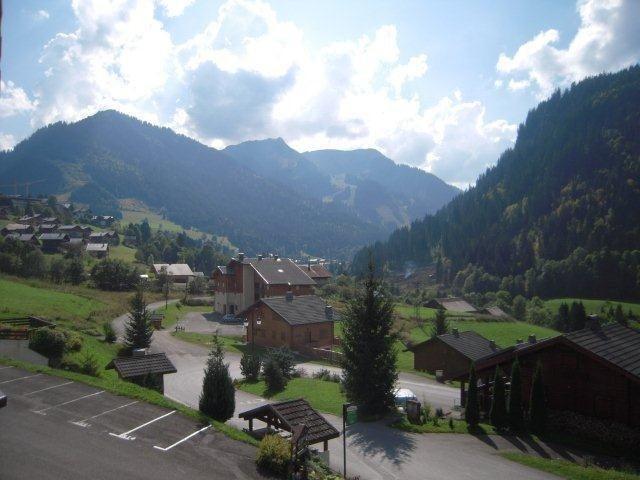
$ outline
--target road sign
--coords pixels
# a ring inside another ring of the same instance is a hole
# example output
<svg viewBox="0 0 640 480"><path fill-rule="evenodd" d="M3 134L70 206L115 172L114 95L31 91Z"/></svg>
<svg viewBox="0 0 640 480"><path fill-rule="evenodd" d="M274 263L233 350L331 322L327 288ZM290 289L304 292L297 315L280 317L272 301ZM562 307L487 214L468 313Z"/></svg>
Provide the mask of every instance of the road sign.
<svg viewBox="0 0 640 480"><path fill-rule="evenodd" d="M346 414L345 419L346 425L352 425L358 422L358 410L356 405L349 405L347 406L346 407Z"/></svg>

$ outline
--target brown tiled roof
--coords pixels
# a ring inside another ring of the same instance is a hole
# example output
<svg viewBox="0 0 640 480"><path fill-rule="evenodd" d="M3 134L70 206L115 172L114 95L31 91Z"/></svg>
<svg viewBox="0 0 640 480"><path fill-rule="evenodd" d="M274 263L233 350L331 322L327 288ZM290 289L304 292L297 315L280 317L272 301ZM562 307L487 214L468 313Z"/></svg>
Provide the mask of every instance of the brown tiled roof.
<svg viewBox="0 0 640 480"><path fill-rule="evenodd" d="M288 284L295 285L314 285L315 283L313 279L291 260L287 258L272 258L269 257L261 259L249 259L248 262L258 274L264 279L265 283L272 285L284 285Z"/></svg>
<svg viewBox="0 0 640 480"><path fill-rule="evenodd" d="M331 278L332 276L331 272L322 265L317 264L313 265L306 265L302 264L297 266L301 269L308 275L313 279L319 278L317 279Z"/></svg>
<svg viewBox="0 0 640 480"><path fill-rule="evenodd" d="M446 310L454 312L477 312L476 308L462 298L458 297L453 297L451 298L438 298L429 303L435 302L443 307Z"/></svg>
<svg viewBox="0 0 640 480"><path fill-rule="evenodd" d="M267 297L259 300L274 311L290 325L299 325L320 323L338 320L338 315L331 308L331 317L327 317L326 303L323 299L315 295L294 296L288 301L286 296L272 297Z"/></svg>
<svg viewBox="0 0 640 480"><path fill-rule="evenodd" d="M447 345L472 361L475 361L493 354L501 350L499 346L491 343L491 341L473 331L464 331L457 334L450 333L437 336L437 339L443 342ZM414 350L421 345L425 343L434 341L434 339L430 339L414 346L410 349Z"/></svg>
<svg viewBox="0 0 640 480"><path fill-rule="evenodd" d="M161 374L176 373L177 369L167 357L164 353L157 353L155 354L149 354L137 357L136 356L126 357L118 357L114 359L107 365L106 369L111 369L115 368L121 378L129 378L141 376L149 374Z"/></svg>
<svg viewBox="0 0 640 480"><path fill-rule="evenodd" d="M287 431L291 432L294 426L301 424L307 425L308 431L308 443L312 444L339 437L341 433L314 409L309 404L306 400L299 398L299 399L264 405L248 411L239 414L239 417L246 420L258 417L262 415L272 413L282 421Z"/></svg>

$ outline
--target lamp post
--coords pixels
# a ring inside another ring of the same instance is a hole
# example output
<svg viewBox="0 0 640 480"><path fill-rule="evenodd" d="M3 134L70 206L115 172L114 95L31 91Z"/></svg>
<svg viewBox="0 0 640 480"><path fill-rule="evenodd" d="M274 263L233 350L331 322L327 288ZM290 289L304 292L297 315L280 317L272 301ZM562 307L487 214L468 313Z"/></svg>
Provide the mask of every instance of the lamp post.
<svg viewBox="0 0 640 480"><path fill-rule="evenodd" d="M251 323L251 333L252 339L251 343L252 347L251 348L251 352L252 356L254 355L255 339L255 332L256 328L255 325L260 326L262 321L261 317L259 315L257 319L252 318ZM249 325L249 321L245 321L244 323L244 327L248 329Z"/></svg>

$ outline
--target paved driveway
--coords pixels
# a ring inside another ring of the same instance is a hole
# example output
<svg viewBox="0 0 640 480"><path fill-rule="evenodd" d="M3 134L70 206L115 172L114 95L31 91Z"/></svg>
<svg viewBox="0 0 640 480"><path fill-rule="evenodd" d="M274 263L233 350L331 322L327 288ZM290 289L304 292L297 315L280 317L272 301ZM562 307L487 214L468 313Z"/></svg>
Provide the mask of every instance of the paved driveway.
<svg viewBox="0 0 640 480"><path fill-rule="evenodd" d="M435 434L427 435L411 434L391 428L383 422L357 424L351 428L347 438L348 475L357 475L363 480L401 479L405 480L452 479L494 480L502 478L512 480L531 480L554 479L558 477L531 469L504 459L496 452L506 450L533 452L545 448L556 456L559 451L553 452L546 446L528 445L518 440L511 440L500 437L479 437L457 434ZM176 367L179 373L165 376L165 393L168 397L197 409L208 350L203 347L178 340L167 331L159 331L154 334L152 350L166 352ZM423 377L402 373L398 382L400 386L412 389L421 399L426 398L434 407L451 408L454 400L459 395L458 390ZM268 400L240 391L236 391L236 410L234 418L227 422L239 428L247 428L246 423L237 418L238 413L268 402ZM342 438L329 441L331 467L337 471L342 471ZM230 374L235 378L242 378L239 367L240 355L228 351L225 358L230 365ZM338 367L324 367L310 362L302 365L308 373L323 368L339 371ZM328 421L341 431L342 425L341 418L325 414Z"/></svg>
<svg viewBox="0 0 640 480"><path fill-rule="evenodd" d="M256 471L254 462L256 451L254 447L233 440L205 425L201 425L177 412L124 397L117 396L86 385L59 378L0 365L0 385L9 398L8 405L0 410L0 478L7 480L31 478L71 480L100 479L151 479L166 480L181 478L208 480L214 478L245 480L262 478Z"/></svg>

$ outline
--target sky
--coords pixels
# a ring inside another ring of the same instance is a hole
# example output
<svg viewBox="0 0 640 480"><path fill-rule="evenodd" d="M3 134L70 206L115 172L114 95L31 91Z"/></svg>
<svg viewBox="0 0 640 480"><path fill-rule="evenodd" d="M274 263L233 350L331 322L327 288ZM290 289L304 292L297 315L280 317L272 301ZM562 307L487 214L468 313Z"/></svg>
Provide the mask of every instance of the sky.
<svg viewBox="0 0 640 480"><path fill-rule="evenodd" d="M169 127L217 149L246 140L281 137L296 150L376 148L396 162L419 167L465 189L515 141L518 124L524 121L528 111L555 91L590 75L618 70L640 62L640 0L436 1L224 0L3 0L0 112L0 149L9 149L39 128L55 121L77 121L103 109L115 109L155 124Z"/></svg>

